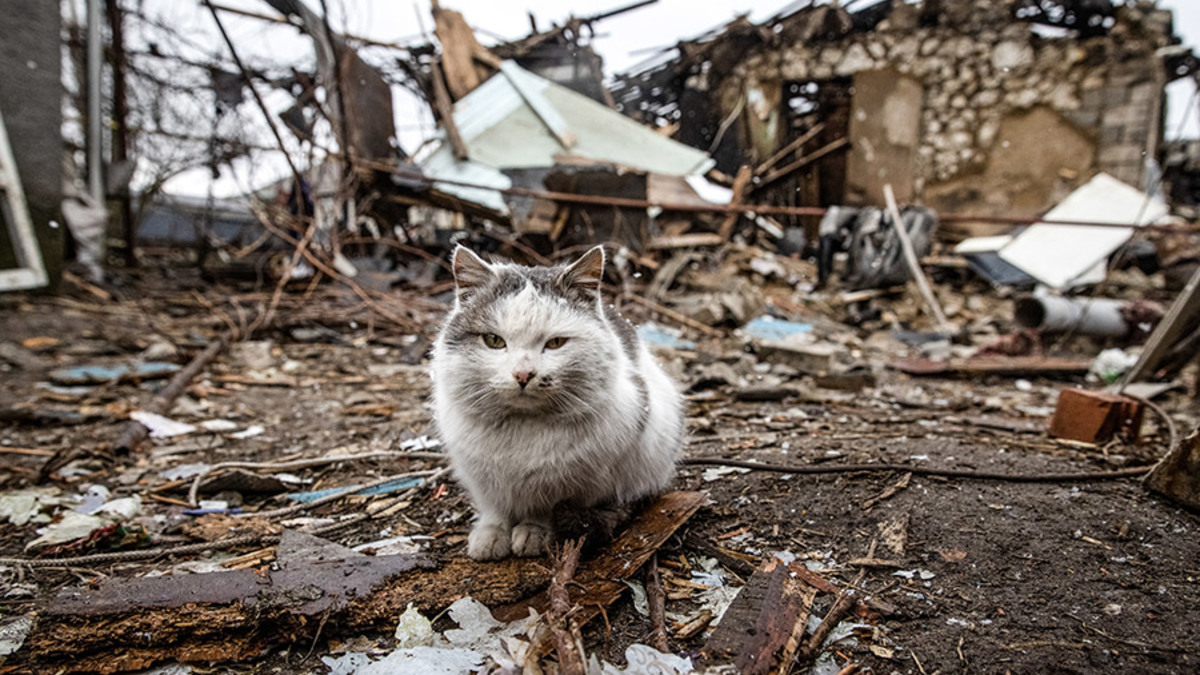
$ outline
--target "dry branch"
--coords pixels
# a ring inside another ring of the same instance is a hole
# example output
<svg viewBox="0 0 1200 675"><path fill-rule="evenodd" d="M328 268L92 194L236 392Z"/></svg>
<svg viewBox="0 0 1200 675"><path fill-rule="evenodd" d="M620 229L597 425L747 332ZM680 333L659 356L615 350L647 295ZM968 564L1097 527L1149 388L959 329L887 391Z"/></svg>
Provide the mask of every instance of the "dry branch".
<svg viewBox="0 0 1200 675"><path fill-rule="evenodd" d="M175 375L168 384L143 410L161 415L166 414L176 398L186 389L189 384L229 343L229 333L221 335L199 354L184 368ZM148 430L146 426L136 421L131 420L113 446L118 451L133 452L148 435Z"/></svg>

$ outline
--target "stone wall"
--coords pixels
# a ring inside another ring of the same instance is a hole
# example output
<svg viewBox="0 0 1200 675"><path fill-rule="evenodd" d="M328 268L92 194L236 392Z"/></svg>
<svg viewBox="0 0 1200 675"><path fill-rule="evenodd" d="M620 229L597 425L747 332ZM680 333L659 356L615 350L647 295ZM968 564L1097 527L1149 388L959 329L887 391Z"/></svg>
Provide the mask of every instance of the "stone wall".
<svg viewBox="0 0 1200 675"><path fill-rule="evenodd" d="M1072 36L1046 37L1035 32L1032 24L1013 19L1008 3L991 0L957 0L946 7L935 26L922 21L920 6L897 2L891 15L870 32L850 33L839 40L797 42L746 56L719 85L723 89L770 91L777 81L822 81L888 70L916 79L923 90L919 142L912 170L911 192L918 200L967 175L985 175L1003 140L1000 133L1007 120L1039 110L1051 112L1095 145L1096 152L1083 172L1105 171L1137 187L1141 184L1146 153L1154 153L1160 138L1164 76L1155 50L1170 43L1170 14L1136 3L1119 8L1115 23L1106 36L1081 39ZM1061 173L1079 173L1080 167L1063 167ZM1035 211L1050 205L1038 204Z"/></svg>

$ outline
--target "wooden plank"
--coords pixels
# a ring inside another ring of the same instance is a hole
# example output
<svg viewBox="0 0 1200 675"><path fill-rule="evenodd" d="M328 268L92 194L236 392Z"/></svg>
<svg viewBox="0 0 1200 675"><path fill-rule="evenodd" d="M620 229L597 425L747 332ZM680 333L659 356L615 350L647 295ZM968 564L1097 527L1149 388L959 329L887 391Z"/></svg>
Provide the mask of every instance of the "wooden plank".
<svg viewBox="0 0 1200 675"><path fill-rule="evenodd" d="M647 245L650 250L661 250L681 248L712 246L719 246L725 242L726 238L717 233L694 233L672 236L665 236L652 238Z"/></svg>
<svg viewBox="0 0 1200 675"><path fill-rule="evenodd" d="M454 119L454 110L448 93L443 71L436 60L431 65L431 77L434 93L434 106L437 111L449 138L455 158L461 161L468 159L468 150Z"/></svg>
<svg viewBox="0 0 1200 675"><path fill-rule="evenodd" d="M768 173L762 180L761 186L765 186L813 163L833 152L840 150L849 146L849 138L843 137L829 143L810 154L799 158L791 163Z"/></svg>
<svg viewBox="0 0 1200 675"><path fill-rule="evenodd" d="M472 30L461 13L440 7L435 3L432 9L435 26L434 32L442 49L442 63L445 75L445 83L454 100L458 100L479 86L488 76L487 68L479 63L481 53L486 50L479 44Z"/></svg>
<svg viewBox="0 0 1200 675"><path fill-rule="evenodd" d="M790 142L757 167L753 174L761 176L771 169L779 161L794 151L801 149L806 143L816 137L825 127L825 122L820 122L812 127L811 129L799 137Z"/></svg>
<svg viewBox="0 0 1200 675"><path fill-rule="evenodd" d="M737 172L732 188L733 193L730 205L740 205L744 200L746 190L753 176L751 167L747 165L742 165ZM728 214L718 229L718 233L722 240L727 241L731 236L734 226L742 213L733 212Z"/></svg>
<svg viewBox="0 0 1200 675"><path fill-rule="evenodd" d="M1185 329L1200 312L1200 268L1197 268L1188 283L1172 304L1166 315L1159 323L1149 338L1133 368L1124 375L1121 381L1121 387L1152 375L1158 366L1183 335Z"/></svg>
<svg viewBox="0 0 1200 675"><path fill-rule="evenodd" d="M740 674L752 675L781 671L795 656L803 639L812 605L818 590L790 572L788 566L772 561L766 570L755 572L726 611L719 624L701 650L702 659L706 665L732 663Z"/></svg>

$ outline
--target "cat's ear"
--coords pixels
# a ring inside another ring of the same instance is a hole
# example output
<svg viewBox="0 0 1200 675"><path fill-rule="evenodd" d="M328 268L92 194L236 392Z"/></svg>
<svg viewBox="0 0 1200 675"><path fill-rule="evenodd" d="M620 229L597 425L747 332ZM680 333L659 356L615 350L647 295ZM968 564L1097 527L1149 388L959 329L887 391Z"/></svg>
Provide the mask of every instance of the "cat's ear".
<svg viewBox="0 0 1200 675"><path fill-rule="evenodd" d="M561 273L559 280L564 289L580 291L590 294L598 295L602 284L605 255L603 246L595 246Z"/></svg>
<svg viewBox="0 0 1200 675"><path fill-rule="evenodd" d="M458 297L461 299L472 290L484 285L494 278L494 273L492 267L473 252L459 244L452 255L452 268L455 280Z"/></svg>

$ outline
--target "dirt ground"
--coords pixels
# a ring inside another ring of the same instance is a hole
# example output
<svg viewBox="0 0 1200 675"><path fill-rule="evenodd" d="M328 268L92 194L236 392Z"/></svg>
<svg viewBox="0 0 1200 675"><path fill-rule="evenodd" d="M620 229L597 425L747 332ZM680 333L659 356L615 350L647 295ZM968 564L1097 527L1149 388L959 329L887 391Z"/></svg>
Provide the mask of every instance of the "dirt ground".
<svg viewBox="0 0 1200 675"><path fill-rule="evenodd" d="M676 488L709 491L710 501L658 552L669 590L715 557L733 586L773 555L800 562L842 586L849 584L896 607L892 614L845 623L845 636L795 672L835 673L849 662L875 673L1183 673L1200 672L1200 517L1149 495L1136 479L1041 483L949 478L887 471L800 475L682 465ZM68 285L60 296L0 296L0 332L5 342L28 345L41 364L0 365L0 494L35 485L56 485L69 494L97 482L117 496L141 495L143 519L155 543L193 541L182 527L186 488L162 491L165 472L188 464L320 457L333 450L391 450L429 433L423 351L437 324L433 313L415 337L348 317L354 298L333 299L326 308L339 322L309 319L256 335L257 347L236 346L220 355L168 413L178 421L230 420L237 429L150 440L130 456L110 451L131 409L145 404L165 381L113 382L74 389L45 387L47 367L132 363L158 343L176 346L164 359L184 364L228 323L205 309L199 283L178 272L127 280L109 301ZM1139 444L1089 448L1052 440L1043 431L1060 389L1080 380L995 377L968 380L913 378L880 366L903 347L870 339L861 359L873 365L874 385L852 392L817 389L810 378L765 366L756 370L795 388L778 400L752 400L738 384L703 385L688 392L692 438L686 456L760 461L791 465L888 463L1030 475L1107 470L1152 464L1167 446L1167 430L1149 415ZM398 534L410 534L439 561L461 553L471 516L464 494L452 483L417 491L406 511L337 532L329 537L349 547ZM67 568L0 567L0 620L34 610L63 586L169 570L185 558ZM278 648L257 664L233 664L199 672L328 672L317 657L355 645L387 650L391 630L356 637L329 628L317 644ZM650 626L627 594L584 632L588 652L620 664L627 645L646 640ZM313 491L439 465L432 460L367 460L293 471ZM702 341L695 350L661 353L686 382L697 382L696 371L715 362L742 364L754 360L738 338ZM1200 404L1176 391L1157 399L1186 433L1196 426ZM38 524L0 528L0 556L23 557ZM667 597L668 627L696 614L703 603L683 591ZM265 494L228 492L216 496L251 510L288 503ZM671 650L696 655L705 633L683 639L669 635ZM320 507L312 516L336 514L361 507L361 501ZM4 672L37 671L18 653ZM219 561L253 550L246 547L201 560ZM820 617L831 600L822 595L813 613ZM262 433L235 435L258 425Z"/></svg>

